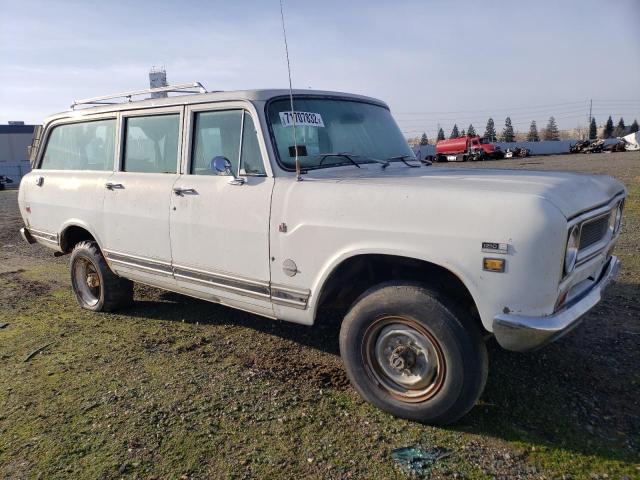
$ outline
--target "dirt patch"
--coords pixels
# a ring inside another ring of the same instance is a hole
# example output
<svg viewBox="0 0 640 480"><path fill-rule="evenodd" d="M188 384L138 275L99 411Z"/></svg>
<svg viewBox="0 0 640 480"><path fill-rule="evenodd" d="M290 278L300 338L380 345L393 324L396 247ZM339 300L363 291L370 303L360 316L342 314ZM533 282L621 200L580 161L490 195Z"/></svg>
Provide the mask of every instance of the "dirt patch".
<svg viewBox="0 0 640 480"><path fill-rule="evenodd" d="M329 365L325 362L319 362L307 359L298 347L282 348L277 350L241 355L239 359L243 366L248 369L250 375L260 378L277 380L281 384L299 383L302 378L309 389L330 389L338 391L343 391L351 387L345 372L341 365Z"/></svg>
<svg viewBox="0 0 640 480"><path fill-rule="evenodd" d="M39 281L28 280L23 277L25 270L21 269L16 271L0 273L0 309L5 310L20 310L20 305L24 303L24 298L36 298L44 296L51 291L51 286Z"/></svg>

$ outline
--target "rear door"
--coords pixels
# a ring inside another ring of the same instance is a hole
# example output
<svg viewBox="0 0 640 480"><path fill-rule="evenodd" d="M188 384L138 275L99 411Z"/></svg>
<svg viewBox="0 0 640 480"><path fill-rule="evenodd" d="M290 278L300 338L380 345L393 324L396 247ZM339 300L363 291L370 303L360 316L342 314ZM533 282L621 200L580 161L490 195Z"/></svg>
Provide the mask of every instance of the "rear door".
<svg viewBox="0 0 640 480"><path fill-rule="evenodd" d="M102 242L102 212L104 196L104 185L113 173L116 148L116 114L93 116L89 120L57 122L49 125L45 134L44 148L33 170L22 178L20 193L20 205L25 222L31 233L39 242L54 247L58 245L60 233L69 225L79 225L91 232L98 242Z"/></svg>
<svg viewBox="0 0 640 480"><path fill-rule="evenodd" d="M173 184L177 181L181 144L182 107L139 110L123 112L120 119L120 158L118 169L104 186L105 193L104 210L104 250L111 267L123 276L156 284L174 284L171 269L171 244L169 234L169 213Z"/></svg>
<svg viewBox="0 0 640 480"><path fill-rule="evenodd" d="M186 142L184 172L175 184L171 198L170 223L171 243L174 273L179 286L201 296L267 316L273 316L269 293L270 270L269 251L269 220L273 177L267 174L264 144L258 130L257 116L244 103L231 103L224 105L195 105L186 107L186 129L190 134ZM212 159L218 155L229 159L233 173L244 180L243 184L230 184L231 176L220 176L212 170Z"/></svg>

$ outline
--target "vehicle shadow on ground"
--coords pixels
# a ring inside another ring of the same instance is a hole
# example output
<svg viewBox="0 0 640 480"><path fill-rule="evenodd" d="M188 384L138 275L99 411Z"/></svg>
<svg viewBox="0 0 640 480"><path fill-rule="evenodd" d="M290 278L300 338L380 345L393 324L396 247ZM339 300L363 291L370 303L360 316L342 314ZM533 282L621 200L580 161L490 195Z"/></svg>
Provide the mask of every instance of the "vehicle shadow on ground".
<svg viewBox="0 0 640 480"><path fill-rule="evenodd" d="M450 430L490 436L512 442L522 442L615 460L628 461L638 454L638 445L634 438L640 438L640 421L638 415L637 367L640 357L637 353L637 337L619 327L621 313L612 302L605 301L585 319L585 323L565 337L537 352L522 354L502 350L493 340L489 341L490 371L486 388L478 405L457 423L446 428ZM337 315L325 314L322 321L311 327L270 320L234 309L169 292L157 292L157 300L139 300L124 313L133 317L214 325L233 325L246 327L334 355L339 355L338 337L341 318ZM612 344L627 351L626 356L618 358L610 354ZM616 285L615 289L621 291L637 287L633 285Z"/></svg>

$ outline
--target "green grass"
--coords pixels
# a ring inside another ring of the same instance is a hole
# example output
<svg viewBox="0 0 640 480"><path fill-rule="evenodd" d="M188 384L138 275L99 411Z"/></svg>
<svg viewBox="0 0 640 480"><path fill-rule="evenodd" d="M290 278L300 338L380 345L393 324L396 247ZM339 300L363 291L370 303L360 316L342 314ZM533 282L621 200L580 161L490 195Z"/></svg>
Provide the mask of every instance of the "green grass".
<svg viewBox="0 0 640 480"><path fill-rule="evenodd" d="M336 353L335 330L322 326L311 328L273 322L215 305L141 287L136 290L136 306L119 314L94 314L78 308L71 293L66 265L61 262L24 262L23 272L0 274L0 322L11 324L0 332L0 477L5 478L314 478L405 478L392 462L391 450L416 444L449 449L453 455L435 465L432 478L448 478L453 471L473 480L520 474L537 478L639 478L640 453L637 435L639 379L637 337L624 332L637 331L640 282L640 177L630 181L623 238L616 250L624 264L620 282L580 330L541 351L524 355L505 352L492 345L489 384L478 405L455 426L434 428L394 418L363 402L349 386ZM49 347L24 363L27 354L51 342Z"/></svg>

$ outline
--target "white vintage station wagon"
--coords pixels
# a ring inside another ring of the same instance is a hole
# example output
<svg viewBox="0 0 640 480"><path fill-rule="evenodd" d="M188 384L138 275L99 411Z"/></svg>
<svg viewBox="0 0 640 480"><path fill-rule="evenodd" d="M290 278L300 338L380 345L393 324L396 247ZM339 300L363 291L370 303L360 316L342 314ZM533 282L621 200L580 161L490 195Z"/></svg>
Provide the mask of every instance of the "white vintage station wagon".
<svg viewBox="0 0 640 480"><path fill-rule="evenodd" d="M565 334L597 303L619 269L619 261L612 253L620 228L626 188L610 177L550 172L433 168L416 160L385 103L372 98L342 93L306 90L265 90L206 93L199 83L126 93L76 102L71 110L48 118L32 147L33 171L22 179L19 196L24 240L49 246L61 254L69 254L73 289L80 307L96 311L112 311L133 302L132 282L139 282L251 312L265 317L310 325L321 322L331 308L343 314L339 346L349 378L365 400L397 416L435 424L451 423L470 410L484 389L488 366L485 340L493 335L506 350L533 350ZM131 101L133 96L150 93L183 92L169 97ZM99 106L119 98L129 101Z"/></svg>

